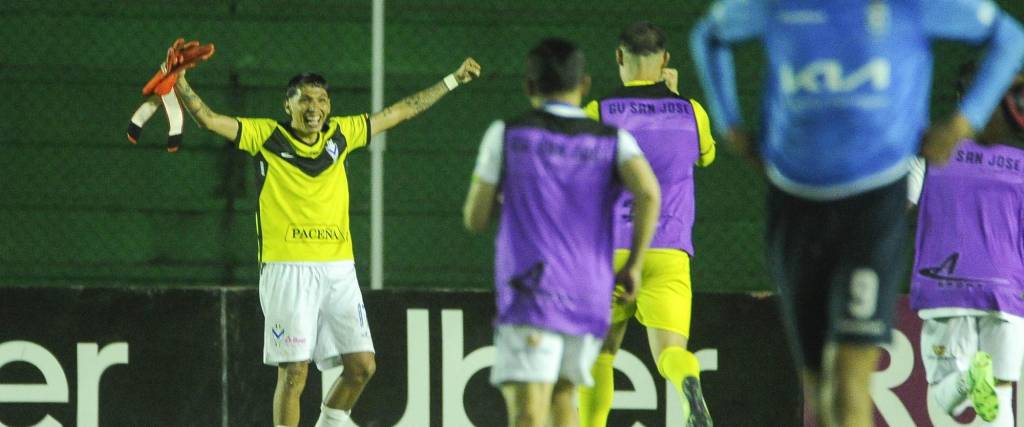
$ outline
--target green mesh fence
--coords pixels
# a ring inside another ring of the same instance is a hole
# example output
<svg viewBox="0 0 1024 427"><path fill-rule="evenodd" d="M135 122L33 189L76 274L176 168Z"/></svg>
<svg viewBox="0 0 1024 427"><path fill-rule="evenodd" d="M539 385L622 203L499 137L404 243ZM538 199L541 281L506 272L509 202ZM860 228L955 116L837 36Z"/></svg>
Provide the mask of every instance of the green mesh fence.
<svg viewBox="0 0 1024 427"><path fill-rule="evenodd" d="M217 55L188 76L195 89L214 110L227 115L283 118L283 90L288 78L301 71L320 71L331 83L334 114L365 113L370 107L371 5L370 0L177 2L68 1L56 6L39 1L0 1L0 100L0 143L6 159L0 173L0 284L207 284L252 285L257 282L254 175L251 158L186 120L184 149L174 155L163 152L166 127L159 115L148 124L139 146L131 146L123 136L129 117L141 101L139 89L154 71L169 43L178 36L216 43ZM620 84L613 56L619 29L634 20L651 19L670 34L669 48L684 94L702 99L689 58L687 32L709 3L698 1L519 0L392 1L385 6L386 105L436 82L470 55L484 66L484 77L451 95L419 117L389 132L385 164L384 279L385 287L490 287L493 254L491 237L469 235L461 229L461 209L480 136L491 121L529 108L522 91L522 58L530 46L545 36L561 36L576 41L586 52L596 98ZM695 232L694 286L699 290L733 291L766 289L761 234L764 185L756 173L724 152L713 166L697 173L698 211ZM370 154L363 149L349 159L352 228L359 278L369 283ZM975 53L960 46L939 44L934 112L946 114L953 102L948 83L957 64ZM745 112L755 118L761 56L757 45L740 46L737 65ZM1001 2L1019 17L1024 13L1021 2Z"/></svg>

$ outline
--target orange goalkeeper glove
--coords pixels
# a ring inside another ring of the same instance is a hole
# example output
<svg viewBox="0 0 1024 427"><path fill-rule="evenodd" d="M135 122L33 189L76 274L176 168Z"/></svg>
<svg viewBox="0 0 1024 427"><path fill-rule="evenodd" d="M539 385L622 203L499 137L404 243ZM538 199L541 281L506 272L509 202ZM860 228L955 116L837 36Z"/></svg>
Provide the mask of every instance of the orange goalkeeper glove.
<svg viewBox="0 0 1024 427"><path fill-rule="evenodd" d="M185 42L183 38L178 38L167 51L166 57L164 62L156 73L144 86L142 92L148 98L134 113L128 127L127 136L130 142L134 144L139 140L144 125L152 116L162 103L169 121L169 133L167 141L167 152L175 152L180 148L183 123L183 116L181 107L173 88L179 75L182 71L195 67L198 63L209 59L216 50L213 44L202 45L197 41Z"/></svg>

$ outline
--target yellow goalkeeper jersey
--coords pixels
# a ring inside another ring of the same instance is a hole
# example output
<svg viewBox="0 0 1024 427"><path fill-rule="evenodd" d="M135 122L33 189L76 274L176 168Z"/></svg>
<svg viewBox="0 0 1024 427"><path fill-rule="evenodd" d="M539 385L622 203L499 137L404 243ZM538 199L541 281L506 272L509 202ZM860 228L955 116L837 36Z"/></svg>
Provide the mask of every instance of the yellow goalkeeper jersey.
<svg viewBox="0 0 1024 427"><path fill-rule="evenodd" d="M280 123L270 119L250 118L237 118L240 124L236 142L239 148L254 156L256 161L258 202L256 218L259 258L260 262L312 262L354 260L349 223L349 195L346 171L344 165L348 154L368 144L370 129L368 114L355 116L331 117L314 145L307 145L293 135L287 122Z"/></svg>

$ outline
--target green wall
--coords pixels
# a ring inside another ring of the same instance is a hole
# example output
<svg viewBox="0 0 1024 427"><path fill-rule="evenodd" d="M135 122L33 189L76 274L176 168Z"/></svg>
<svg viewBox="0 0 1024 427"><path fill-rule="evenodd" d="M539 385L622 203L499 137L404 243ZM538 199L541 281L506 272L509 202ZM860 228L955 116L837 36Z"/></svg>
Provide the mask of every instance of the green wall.
<svg viewBox="0 0 1024 427"><path fill-rule="evenodd" d="M252 159L187 121L184 148L173 156L162 151L166 126L158 115L149 125L139 146L130 146L123 134L129 118L141 100L138 89L151 76L169 42L179 35L217 44L213 59L188 75L193 86L213 109L224 114L282 118L283 87L291 75L307 70L323 73L331 83L335 115L363 113L370 105L370 1L105 2L77 0L56 8L34 1L0 2L0 100L0 144L6 156L0 177L0 284L255 284L257 280ZM386 7L386 104L438 81L470 55L485 67L481 80L460 89L421 116L389 132L385 171L385 287L490 287L492 238L466 234L459 217L479 138L491 121L529 108L522 94L521 65L526 49L544 36L562 36L577 41L587 53L596 97L619 84L612 56L619 28L637 19L652 19L669 32L673 66L680 67L682 92L703 98L688 60L687 31L709 3L670 1L390 1ZM763 184L756 173L724 153L711 168L699 171L694 282L698 290L733 291L767 289L761 241ZM359 278L369 283L369 153L364 150L350 157L351 212ZM956 65L974 54L965 47L940 43L933 111L945 115L953 101L947 84ZM760 55L756 45L741 46L738 67L747 115L756 113ZM1018 16L1024 15L1024 4L1001 2Z"/></svg>

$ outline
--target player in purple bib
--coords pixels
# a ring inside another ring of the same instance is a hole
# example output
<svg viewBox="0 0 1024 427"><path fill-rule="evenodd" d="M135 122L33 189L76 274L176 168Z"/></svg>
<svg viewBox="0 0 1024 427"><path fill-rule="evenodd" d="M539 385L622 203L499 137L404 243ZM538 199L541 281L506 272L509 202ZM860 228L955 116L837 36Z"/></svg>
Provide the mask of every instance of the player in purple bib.
<svg viewBox="0 0 1024 427"><path fill-rule="evenodd" d="M924 321L920 346L927 375L931 400L946 413L954 415L966 408L968 397L985 426L1013 426L1012 384L1020 378L1024 361L1024 217L1024 122L1018 108L1024 104L1024 78L1018 78L1017 83L1003 100L1000 113L995 114L979 137L985 144L967 139L960 142L947 166L916 164L911 173L909 199L920 207L911 291L911 306ZM964 75L974 74L967 65Z"/></svg>
<svg viewBox="0 0 1024 427"><path fill-rule="evenodd" d="M550 415L553 426L578 425L574 387L591 384L590 370L609 325L611 292L616 281L627 286L626 298L632 298L640 284L640 269L659 214L660 194L657 180L631 134L590 120L578 106L590 83L584 72L584 54L570 42L559 39L545 39L527 55L526 79L527 93L536 109L512 119L494 122L484 135L464 211L466 227L473 231L485 231L500 191L502 196L499 226L495 242L495 276L497 315L495 322L496 361L491 371L491 382L500 388L506 400L510 426L546 426ZM613 238L613 207L624 185L636 196L636 220L631 247L635 254L617 274L612 270Z"/></svg>
<svg viewBox="0 0 1024 427"><path fill-rule="evenodd" d="M676 70L667 67L670 58L664 31L646 20L630 24L621 32L615 54L622 86L603 98L589 103L584 109L591 118L629 131L637 140L658 179L662 194L661 216L643 268L644 287L637 295L635 303L613 304L612 327L592 370L595 383L594 387L581 387L579 400L581 425L585 427L606 427L614 394L614 360L631 319L635 317L646 330L652 358L661 376L673 386L679 396L683 419L692 427L706 427L712 425L699 380L700 366L697 357L687 349L690 333L691 308L693 297L690 274L691 257L694 253L692 230L695 218L694 166L709 166L715 157L715 147L708 116L698 101L678 95ZM633 228L632 195L624 191L616 204L615 222L616 236L615 267L629 258L629 246Z"/></svg>

